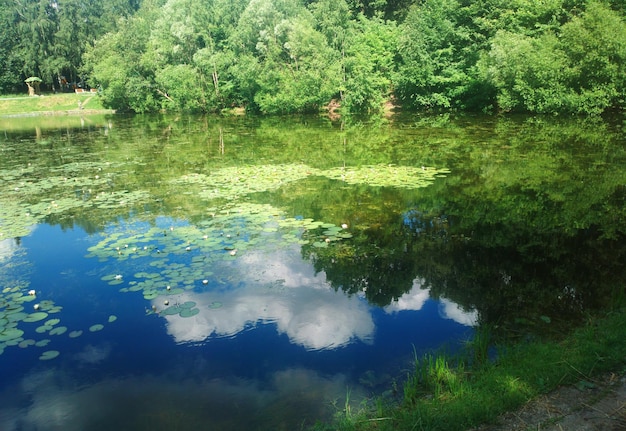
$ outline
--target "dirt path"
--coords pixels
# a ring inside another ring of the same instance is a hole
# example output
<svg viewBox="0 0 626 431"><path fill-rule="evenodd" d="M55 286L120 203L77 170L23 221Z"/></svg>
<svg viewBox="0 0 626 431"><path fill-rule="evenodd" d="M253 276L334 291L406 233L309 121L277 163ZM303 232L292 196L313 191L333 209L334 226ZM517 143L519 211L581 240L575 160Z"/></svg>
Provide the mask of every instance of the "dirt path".
<svg viewBox="0 0 626 431"><path fill-rule="evenodd" d="M503 415L495 425L484 426L474 429L473 431L626 431L626 375L608 374L595 380L581 381L576 385L563 387L528 403L520 410Z"/></svg>

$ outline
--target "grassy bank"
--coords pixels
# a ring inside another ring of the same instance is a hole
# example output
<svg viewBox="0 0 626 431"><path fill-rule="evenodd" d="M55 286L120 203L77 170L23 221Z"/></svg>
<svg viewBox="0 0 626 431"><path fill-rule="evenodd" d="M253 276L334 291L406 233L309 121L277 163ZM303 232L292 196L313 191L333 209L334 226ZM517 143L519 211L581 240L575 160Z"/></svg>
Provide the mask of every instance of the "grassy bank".
<svg viewBox="0 0 626 431"><path fill-rule="evenodd" d="M94 93L63 93L59 94L54 94L30 97L26 96L12 96L0 97L0 116L37 115L55 115L78 114L84 111L93 112L108 111L102 105L99 97Z"/></svg>
<svg viewBox="0 0 626 431"><path fill-rule="evenodd" d="M512 346L499 346L497 361L484 361L486 351L485 334L481 333L479 338L462 356L455 358L438 355L429 355L415 359L415 369L409 374L401 391L402 398L400 402L377 400L358 412L348 410L337 414L334 424L317 424L316 431L415 430L458 431L493 421L501 414L519 407L534 397L552 390L561 385L586 381L597 374L608 371L623 372L626 365L626 310L621 309L601 317L589 318L584 325L563 339L556 341L534 341Z"/></svg>

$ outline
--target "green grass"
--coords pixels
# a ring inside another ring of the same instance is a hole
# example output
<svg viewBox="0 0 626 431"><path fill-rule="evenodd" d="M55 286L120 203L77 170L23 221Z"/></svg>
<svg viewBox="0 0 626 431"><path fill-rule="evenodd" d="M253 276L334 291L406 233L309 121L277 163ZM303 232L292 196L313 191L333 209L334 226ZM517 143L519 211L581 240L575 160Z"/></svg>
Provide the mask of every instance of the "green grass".
<svg viewBox="0 0 626 431"><path fill-rule="evenodd" d="M22 114L27 115L31 114L49 115L71 113L80 111L78 102L81 102L83 110L91 111L96 110L105 110L97 94L89 93L78 94L74 93L63 93L61 94L55 94L30 97L24 95L8 96L4 96L0 98L0 116L9 116Z"/></svg>
<svg viewBox="0 0 626 431"><path fill-rule="evenodd" d="M500 347L497 360L493 362L477 360L476 348L485 349L485 333L479 333L480 339L468 347L466 354L455 357L431 354L415 358L415 369L408 375L403 388L403 400L393 405L377 400L371 405L349 415L340 415L333 424L319 424L314 428L319 431L419 430L438 431L458 431L493 421L501 414L519 407L532 398L552 390L561 385L579 382L605 371L623 370L626 363L626 309L596 318L591 318L581 327L560 340L536 341ZM484 353L479 353L478 358L484 358Z"/></svg>

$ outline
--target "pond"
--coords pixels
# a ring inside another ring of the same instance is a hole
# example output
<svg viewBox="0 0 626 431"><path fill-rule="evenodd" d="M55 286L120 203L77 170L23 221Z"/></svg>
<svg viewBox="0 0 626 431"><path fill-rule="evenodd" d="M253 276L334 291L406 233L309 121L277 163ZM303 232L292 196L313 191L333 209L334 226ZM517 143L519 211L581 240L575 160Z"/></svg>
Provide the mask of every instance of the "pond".
<svg viewBox="0 0 626 431"><path fill-rule="evenodd" d="M584 318L585 314L624 296L626 154L623 118L587 120L527 117L437 116L397 115L387 119L350 122L319 117L87 116L83 117L4 119L0 121L0 429L5 430L287 430L304 428L378 395L397 400L415 355L442 348L454 351L467 344L478 325L488 325L497 336L520 339L559 332Z"/></svg>

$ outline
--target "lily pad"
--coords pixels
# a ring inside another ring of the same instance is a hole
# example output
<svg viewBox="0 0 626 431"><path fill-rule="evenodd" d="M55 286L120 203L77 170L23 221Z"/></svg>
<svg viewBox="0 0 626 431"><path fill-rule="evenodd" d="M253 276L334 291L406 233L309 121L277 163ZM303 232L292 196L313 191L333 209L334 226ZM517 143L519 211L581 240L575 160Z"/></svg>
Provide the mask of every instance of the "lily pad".
<svg viewBox="0 0 626 431"><path fill-rule="evenodd" d="M60 335L64 334L67 330L68 328L64 326L58 326L60 327L56 327L50 330L49 334L52 335Z"/></svg>
<svg viewBox="0 0 626 431"><path fill-rule="evenodd" d="M90 332L94 332L101 331L104 327L104 325L100 324L93 324L89 329Z"/></svg>
<svg viewBox="0 0 626 431"><path fill-rule="evenodd" d="M35 345L35 340L31 339L27 339L22 341L17 345L21 348L26 348L30 346Z"/></svg>
<svg viewBox="0 0 626 431"><path fill-rule="evenodd" d="M9 328L0 333L0 342L4 342L16 339L21 337L24 333L25 332L21 330L16 328Z"/></svg>
<svg viewBox="0 0 626 431"><path fill-rule="evenodd" d="M115 322L117 320L117 316L113 315L110 315L108 319L108 322L111 323Z"/></svg>
<svg viewBox="0 0 626 431"><path fill-rule="evenodd" d="M50 360L55 358L59 356L60 352L55 350L51 350L49 351L43 352L39 358L39 359L43 361L46 360Z"/></svg>
<svg viewBox="0 0 626 431"><path fill-rule="evenodd" d="M161 315L174 315L179 314L182 310L182 308L178 305L174 305L165 309L160 312Z"/></svg>
<svg viewBox="0 0 626 431"><path fill-rule="evenodd" d="M67 335L71 338L76 338L82 335L83 333L83 331L81 330L74 330L76 331L72 331Z"/></svg>
<svg viewBox="0 0 626 431"><path fill-rule="evenodd" d="M35 329L36 332L40 334L44 333L53 329L53 326L47 325L41 325Z"/></svg>
<svg viewBox="0 0 626 431"><path fill-rule="evenodd" d="M183 318L188 318L194 316L198 314L200 310L197 308L183 308L181 312L180 311L180 316Z"/></svg>
<svg viewBox="0 0 626 431"><path fill-rule="evenodd" d="M44 312L36 312L30 314L22 320L25 322L35 322L40 321L48 317L48 313Z"/></svg>

